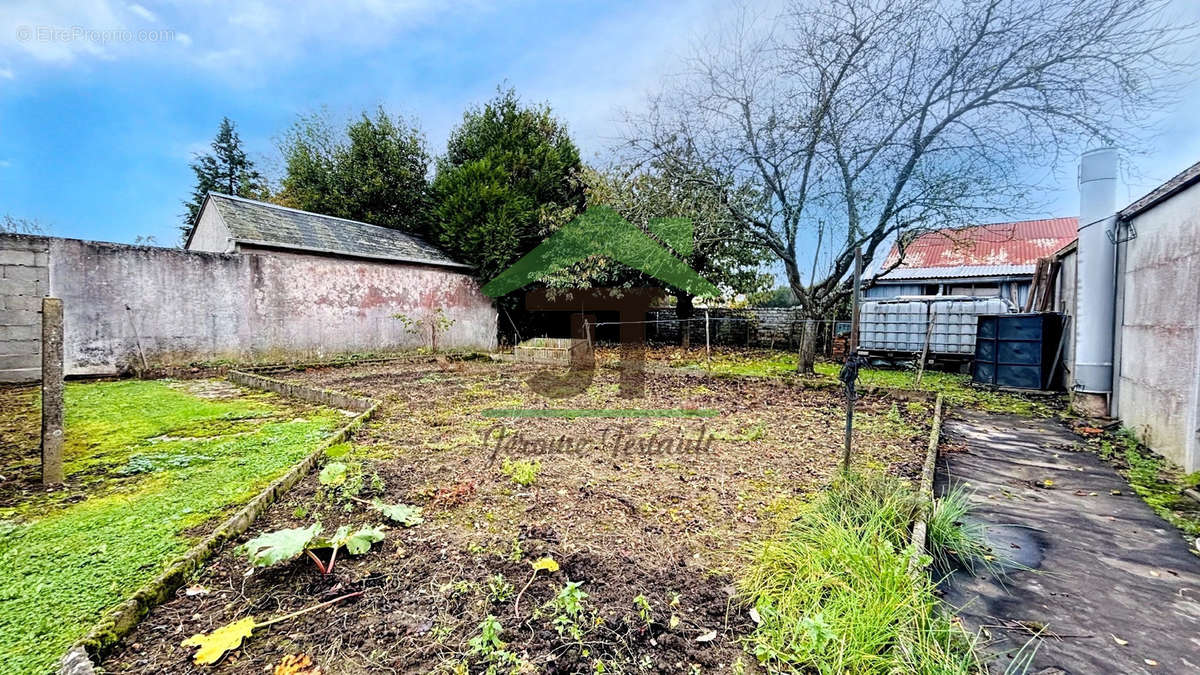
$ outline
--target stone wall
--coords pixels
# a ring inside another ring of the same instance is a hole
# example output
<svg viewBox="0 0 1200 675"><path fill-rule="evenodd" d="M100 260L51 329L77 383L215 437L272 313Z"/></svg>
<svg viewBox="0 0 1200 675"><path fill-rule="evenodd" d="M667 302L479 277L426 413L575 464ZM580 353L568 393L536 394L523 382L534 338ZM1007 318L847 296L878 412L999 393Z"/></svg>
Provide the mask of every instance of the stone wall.
<svg viewBox="0 0 1200 675"><path fill-rule="evenodd" d="M38 378L40 371L41 300L49 288L48 242L45 238L20 235L0 235L0 289L0 382L19 382Z"/></svg>
<svg viewBox="0 0 1200 675"><path fill-rule="evenodd" d="M45 294L64 299L64 355L67 375L106 375L140 367L143 359L152 367L225 359L232 361L318 359L344 353L388 351L430 346L429 331L410 332L395 314L423 320L440 308L454 323L438 337L438 348L494 349L497 313L471 277L446 268L281 252L222 254L43 237L0 235L0 255L5 260L42 262L42 267L13 264L14 276L34 281L5 282L0 291L11 294L14 306L35 306ZM38 378L37 328L41 321L36 308L5 316L0 325L7 346L8 380L28 380ZM32 340L15 340L28 334Z"/></svg>

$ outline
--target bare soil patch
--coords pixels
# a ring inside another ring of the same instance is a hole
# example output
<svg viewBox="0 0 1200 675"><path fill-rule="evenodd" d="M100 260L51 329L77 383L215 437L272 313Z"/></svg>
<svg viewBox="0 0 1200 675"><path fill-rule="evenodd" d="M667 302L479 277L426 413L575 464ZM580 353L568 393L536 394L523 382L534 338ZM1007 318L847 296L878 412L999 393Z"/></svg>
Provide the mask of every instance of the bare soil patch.
<svg viewBox="0 0 1200 675"><path fill-rule="evenodd" d="M392 527L369 554L341 559L334 574L322 577L306 559L245 575L250 565L229 547L203 570L192 585L208 592L181 595L153 611L104 664L107 673L267 672L287 654L307 653L328 673L484 672L487 664L468 646L486 616L498 618L506 650L520 657L526 672L572 673L617 672L725 672L740 659L751 673L753 659L738 642L752 622L732 597L745 543L776 530L802 502L832 479L840 456L843 404L837 393L778 381L648 374L644 397L620 398L616 371L600 369L584 394L549 400L531 391L525 382L537 368L480 361L442 361L317 369L275 376L383 400L378 416L358 433L343 460L363 470L362 498L420 505L426 522L412 528ZM928 404L871 396L859 401L855 462L912 477L919 471L930 411ZM318 518L325 528L381 522L378 514L330 495L313 474L271 509L241 541L270 530L307 526ZM193 666L181 640L251 614L263 620L356 590L364 596L262 631L214 668ZM713 410L714 416L629 418L495 417L488 410L515 408ZM577 637L556 630L551 602L569 580L586 593ZM536 463L536 479L522 486L505 473L505 460ZM554 573L539 572L515 607L515 594L531 579L531 561L550 555L561 567Z"/></svg>

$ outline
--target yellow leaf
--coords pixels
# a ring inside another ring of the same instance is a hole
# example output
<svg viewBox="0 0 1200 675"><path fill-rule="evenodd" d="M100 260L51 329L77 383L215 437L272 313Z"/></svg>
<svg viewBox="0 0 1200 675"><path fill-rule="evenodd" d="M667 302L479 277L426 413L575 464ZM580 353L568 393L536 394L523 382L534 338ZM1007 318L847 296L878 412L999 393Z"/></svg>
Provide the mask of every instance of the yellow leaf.
<svg viewBox="0 0 1200 675"><path fill-rule="evenodd" d="M555 572L560 569L559 565L552 557L544 557L532 563L531 564L534 571L544 570L550 572Z"/></svg>
<svg viewBox="0 0 1200 675"><path fill-rule="evenodd" d="M193 657L194 662L198 665L214 664L222 658L226 652L238 648L245 638L250 636L256 624L253 616L225 625L207 634L196 634L185 640L180 644L185 647L200 647Z"/></svg>
<svg viewBox="0 0 1200 675"><path fill-rule="evenodd" d="M1110 634L1116 644L1120 646L1124 646L1128 645L1128 641L1122 639L1118 637L1114 634Z"/></svg>

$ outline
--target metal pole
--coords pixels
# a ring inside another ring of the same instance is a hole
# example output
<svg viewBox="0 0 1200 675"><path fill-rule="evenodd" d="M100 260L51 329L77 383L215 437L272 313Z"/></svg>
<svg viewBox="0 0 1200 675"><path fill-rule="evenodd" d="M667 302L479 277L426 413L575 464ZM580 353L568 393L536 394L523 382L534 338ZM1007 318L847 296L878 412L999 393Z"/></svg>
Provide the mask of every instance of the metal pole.
<svg viewBox="0 0 1200 675"><path fill-rule="evenodd" d="M860 247L856 247L854 261L854 267L853 298L851 324L850 347L851 353L857 354L859 342L859 311L861 299L861 280L863 263L861 249Z"/></svg>

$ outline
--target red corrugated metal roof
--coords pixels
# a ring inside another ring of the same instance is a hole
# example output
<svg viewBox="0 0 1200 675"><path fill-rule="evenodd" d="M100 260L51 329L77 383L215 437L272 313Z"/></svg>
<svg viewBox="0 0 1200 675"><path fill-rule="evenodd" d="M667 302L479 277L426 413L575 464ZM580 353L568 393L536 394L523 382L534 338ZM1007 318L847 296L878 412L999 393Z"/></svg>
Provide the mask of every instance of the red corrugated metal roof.
<svg viewBox="0 0 1200 675"><path fill-rule="evenodd" d="M906 248L903 261L897 270L912 268L950 268L968 266L1033 265L1039 259L1051 255L1077 238L1077 217L1059 218L998 223L940 230L921 235ZM899 250L894 244L881 269L891 267L899 257Z"/></svg>

